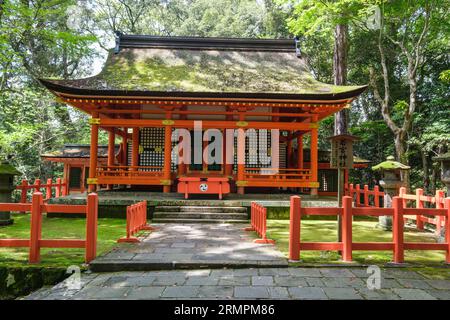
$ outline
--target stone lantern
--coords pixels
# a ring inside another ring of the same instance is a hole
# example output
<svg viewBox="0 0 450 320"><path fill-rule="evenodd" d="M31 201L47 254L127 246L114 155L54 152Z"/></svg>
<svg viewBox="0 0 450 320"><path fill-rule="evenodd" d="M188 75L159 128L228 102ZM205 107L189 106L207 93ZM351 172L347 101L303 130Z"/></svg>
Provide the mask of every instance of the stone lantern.
<svg viewBox="0 0 450 320"><path fill-rule="evenodd" d="M441 162L442 173L441 174L441 180L445 185L447 189L447 197L450 197L450 152L443 154L433 158L434 161L438 161ZM445 238L445 232L447 232L444 227L441 229L441 233L439 236L439 242L444 242Z"/></svg>
<svg viewBox="0 0 450 320"><path fill-rule="evenodd" d="M22 174L20 172L6 161L0 161L0 203L10 203L12 200L12 191L15 190L14 183L14 176ZM9 225L13 223L13 221L10 216L10 212L0 212L0 225Z"/></svg>
<svg viewBox="0 0 450 320"><path fill-rule="evenodd" d="M382 175L382 180L380 180L380 185L383 187L385 195L384 198L384 207L392 207L392 198L398 195L399 188L405 186L401 180L401 170L410 170L410 167L396 161L393 156L388 156L386 161L372 167L372 170L376 171L380 171ZM379 227L385 230L391 230L392 226L392 216L379 216Z"/></svg>

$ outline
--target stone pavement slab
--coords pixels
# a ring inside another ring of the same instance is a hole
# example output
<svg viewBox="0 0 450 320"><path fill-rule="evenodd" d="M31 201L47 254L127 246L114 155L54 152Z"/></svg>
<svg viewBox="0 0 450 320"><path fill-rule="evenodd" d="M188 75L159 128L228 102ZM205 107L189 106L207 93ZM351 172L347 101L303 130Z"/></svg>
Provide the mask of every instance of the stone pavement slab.
<svg viewBox="0 0 450 320"><path fill-rule="evenodd" d="M240 268L247 267L287 267L287 260L281 252L277 250L276 246L271 244L259 244L252 242L255 238L254 232L242 231L248 224L218 224L196 223L194 224L153 224L159 229L143 237L141 243L131 244L120 244L114 249L108 253L95 259L90 266L91 270L96 272L129 271L147 271L160 269L211 268L227 267L231 268L236 267Z"/></svg>
<svg viewBox="0 0 450 320"><path fill-rule="evenodd" d="M32 300L46 299L50 300L83 299L315 299L345 299L392 300L406 299L419 300L450 300L450 279L435 280L425 279L420 275L414 275L414 271L395 269L395 279L390 277L393 273L388 269L381 269L382 280L380 289L369 290L366 284L368 276L363 272L364 268L289 268L270 269L262 268L227 269L172 270L137 272L83 273L79 289L67 288L68 279L53 287L39 290L25 298Z"/></svg>

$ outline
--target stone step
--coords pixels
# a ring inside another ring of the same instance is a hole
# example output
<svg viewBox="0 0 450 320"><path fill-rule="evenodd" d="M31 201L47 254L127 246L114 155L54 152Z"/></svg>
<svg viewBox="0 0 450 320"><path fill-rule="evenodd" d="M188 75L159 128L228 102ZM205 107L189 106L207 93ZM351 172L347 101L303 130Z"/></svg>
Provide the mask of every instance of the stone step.
<svg viewBox="0 0 450 320"><path fill-rule="evenodd" d="M224 220L228 219L235 220L247 220L248 218L247 213L237 213L215 212L154 212L154 218L169 218L174 219L172 218L181 219L220 219Z"/></svg>
<svg viewBox="0 0 450 320"><path fill-rule="evenodd" d="M231 207L219 206L157 206L155 208L155 212L208 212L231 213L246 213L247 209L244 207L237 207L229 206Z"/></svg>
<svg viewBox="0 0 450 320"><path fill-rule="evenodd" d="M199 219L171 218L154 218L153 220L152 218L152 223L243 223L247 221L248 220L238 219Z"/></svg>

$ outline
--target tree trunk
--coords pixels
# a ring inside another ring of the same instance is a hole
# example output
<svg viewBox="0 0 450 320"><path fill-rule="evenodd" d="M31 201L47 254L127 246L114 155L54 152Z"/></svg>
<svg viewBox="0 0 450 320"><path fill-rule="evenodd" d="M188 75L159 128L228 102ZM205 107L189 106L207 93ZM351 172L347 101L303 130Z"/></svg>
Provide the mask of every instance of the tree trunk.
<svg viewBox="0 0 450 320"><path fill-rule="evenodd" d="M423 181L424 185L423 186L424 192L427 194L429 194L430 190L430 185L429 166L428 157L427 152L420 148L420 152L422 161L423 171L423 176L424 174Z"/></svg>
<svg viewBox="0 0 450 320"><path fill-rule="evenodd" d="M348 38L348 26L346 25L340 24L335 27L335 41L333 62L334 80L334 85L345 85L347 78L347 66ZM344 134L348 132L349 115L348 109L344 109L335 114L335 119L334 134Z"/></svg>
<svg viewBox="0 0 450 320"><path fill-rule="evenodd" d="M394 141L395 149L398 161L404 164L408 164L408 162L406 150L406 144L407 146L406 139L406 132L402 130L398 130L398 131L394 133ZM410 185L410 179L409 170L401 170L401 177L404 184L407 190L408 191L409 191Z"/></svg>

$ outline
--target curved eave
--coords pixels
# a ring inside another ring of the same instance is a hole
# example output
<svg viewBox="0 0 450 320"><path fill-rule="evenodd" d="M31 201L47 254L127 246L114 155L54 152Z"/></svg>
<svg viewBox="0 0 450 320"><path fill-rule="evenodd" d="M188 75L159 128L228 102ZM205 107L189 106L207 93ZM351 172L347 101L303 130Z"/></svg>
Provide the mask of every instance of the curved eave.
<svg viewBox="0 0 450 320"><path fill-rule="evenodd" d="M91 89L82 88L64 85L57 83L58 80L39 79L42 85L51 91L69 95L83 97L87 96L92 97L134 97L151 98L155 97L186 98L197 98L252 99L283 100L309 100L332 101L338 100L353 99L359 95L367 89L368 85L360 86L355 89L337 93L308 93L304 94L249 92L193 92L171 91L147 91L125 90L113 90Z"/></svg>

